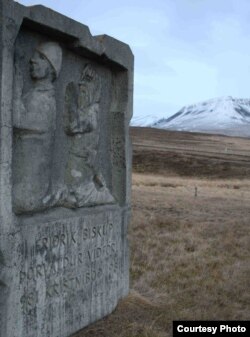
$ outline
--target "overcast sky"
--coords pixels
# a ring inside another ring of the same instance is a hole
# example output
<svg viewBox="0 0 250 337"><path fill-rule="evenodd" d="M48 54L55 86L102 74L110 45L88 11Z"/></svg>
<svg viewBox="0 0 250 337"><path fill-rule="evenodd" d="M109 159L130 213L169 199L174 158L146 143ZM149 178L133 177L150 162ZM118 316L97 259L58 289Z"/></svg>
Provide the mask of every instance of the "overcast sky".
<svg viewBox="0 0 250 337"><path fill-rule="evenodd" d="M220 96L231 96L239 98L250 98L250 0L103 0L19 0L23 5L42 4L89 26L92 35L107 34L129 44L135 56L134 105L134 115L158 115L159 117L172 115L185 105Z"/></svg>

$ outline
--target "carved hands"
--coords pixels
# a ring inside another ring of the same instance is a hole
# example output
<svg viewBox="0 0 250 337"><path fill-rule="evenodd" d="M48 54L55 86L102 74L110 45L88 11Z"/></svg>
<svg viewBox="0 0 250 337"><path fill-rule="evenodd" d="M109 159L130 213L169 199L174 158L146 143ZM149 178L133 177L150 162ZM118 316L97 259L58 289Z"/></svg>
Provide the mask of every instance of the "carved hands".
<svg viewBox="0 0 250 337"><path fill-rule="evenodd" d="M78 119L76 118L70 122L68 129L72 134L83 133L87 133L91 132L97 128L97 120L96 109L92 106L88 107L88 111L84 110L78 109L76 115L80 117Z"/></svg>

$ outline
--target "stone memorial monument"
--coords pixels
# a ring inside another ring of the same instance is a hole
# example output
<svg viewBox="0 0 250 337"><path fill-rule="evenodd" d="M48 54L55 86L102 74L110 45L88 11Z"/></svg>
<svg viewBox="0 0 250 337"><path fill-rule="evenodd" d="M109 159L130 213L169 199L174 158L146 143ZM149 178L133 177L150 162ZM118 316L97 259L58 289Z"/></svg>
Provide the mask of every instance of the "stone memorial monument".
<svg viewBox="0 0 250 337"><path fill-rule="evenodd" d="M0 99L1 103L0 122L0 337L67 337L86 326L112 312L120 299L129 293L129 267L127 229L130 214L131 150L129 136L129 123L132 113L133 77L133 56L130 49L126 44L106 35L92 36L86 26L42 6L25 7L11 0L0 0Z"/></svg>

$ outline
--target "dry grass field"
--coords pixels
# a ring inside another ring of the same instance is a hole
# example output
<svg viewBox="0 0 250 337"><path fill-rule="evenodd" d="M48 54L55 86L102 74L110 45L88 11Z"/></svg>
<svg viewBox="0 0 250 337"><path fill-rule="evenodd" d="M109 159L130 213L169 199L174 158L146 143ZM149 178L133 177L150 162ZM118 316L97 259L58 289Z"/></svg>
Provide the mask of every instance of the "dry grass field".
<svg viewBox="0 0 250 337"><path fill-rule="evenodd" d="M120 302L114 313L80 332L74 337L156 337L171 336L172 321L184 319L197 320L247 320L250 316L250 140L246 139L228 137L133 128L131 132L134 148L132 199L132 217L129 232L131 255L131 294Z"/></svg>

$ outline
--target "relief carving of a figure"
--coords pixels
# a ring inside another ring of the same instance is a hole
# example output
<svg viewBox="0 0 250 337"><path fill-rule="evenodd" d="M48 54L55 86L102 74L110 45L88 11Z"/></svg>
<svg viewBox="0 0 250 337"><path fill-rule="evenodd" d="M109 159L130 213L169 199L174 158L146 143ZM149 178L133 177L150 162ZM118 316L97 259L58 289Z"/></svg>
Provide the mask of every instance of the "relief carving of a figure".
<svg viewBox="0 0 250 337"><path fill-rule="evenodd" d="M100 78L97 73L90 64L87 64L83 70L80 81L76 84L72 82L67 85L65 99L65 117L64 128L68 139L69 147L69 152L65 175L65 181L68 191L64 202L64 206L72 208L80 207L84 206L110 203L114 203L115 201L109 190L101 173L96 167L96 160L98 148L100 128L99 121L99 105L101 93L101 83Z"/></svg>
<svg viewBox="0 0 250 337"><path fill-rule="evenodd" d="M21 71L16 66L15 78L13 115L14 137L13 168L13 205L16 213L31 212L42 210L49 206L46 200L49 199L51 184L53 145L54 143L56 124L56 104L54 82L57 78L60 72L62 61L62 51L59 45L54 42L47 42L39 45L30 60L30 76L32 80L32 88L27 92L23 94L23 77Z"/></svg>

